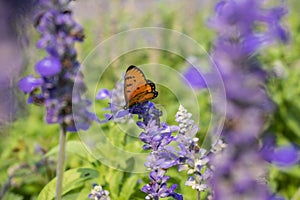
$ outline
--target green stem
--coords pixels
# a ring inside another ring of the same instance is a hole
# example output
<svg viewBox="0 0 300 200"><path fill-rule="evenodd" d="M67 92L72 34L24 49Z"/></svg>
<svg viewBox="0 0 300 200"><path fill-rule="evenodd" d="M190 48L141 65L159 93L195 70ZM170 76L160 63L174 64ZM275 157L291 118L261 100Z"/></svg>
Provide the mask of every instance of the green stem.
<svg viewBox="0 0 300 200"><path fill-rule="evenodd" d="M201 200L201 193L198 189L197 192L197 200Z"/></svg>
<svg viewBox="0 0 300 200"><path fill-rule="evenodd" d="M57 178L56 187L56 200L61 200L62 191L63 179L64 168L65 156L66 137L66 129L64 125L61 125L60 135L59 144L58 160L56 174Z"/></svg>

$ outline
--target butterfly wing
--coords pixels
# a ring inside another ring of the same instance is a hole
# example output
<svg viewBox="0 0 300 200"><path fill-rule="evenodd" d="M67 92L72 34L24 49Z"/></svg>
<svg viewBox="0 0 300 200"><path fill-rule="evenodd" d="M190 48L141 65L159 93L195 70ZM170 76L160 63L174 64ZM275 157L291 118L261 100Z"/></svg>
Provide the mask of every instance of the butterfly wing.
<svg viewBox="0 0 300 200"><path fill-rule="evenodd" d="M158 93L155 89L155 85L152 81L148 80L146 80L144 73L138 68L132 65L130 66L129 66L126 72L124 80L124 94L126 103L126 107L129 107L135 104L144 102L153 98L157 97Z"/></svg>
<svg viewBox="0 0 300 200"><path fill-rule="evenodd" d="M126 72L124 80L124 93L126 104L127 105L128 105L130 97L132 96L132 94L137 88L138 87L142 85L145 85L147 82L143 73L140 69L132 65L130 66L129 66Z"/></svg>

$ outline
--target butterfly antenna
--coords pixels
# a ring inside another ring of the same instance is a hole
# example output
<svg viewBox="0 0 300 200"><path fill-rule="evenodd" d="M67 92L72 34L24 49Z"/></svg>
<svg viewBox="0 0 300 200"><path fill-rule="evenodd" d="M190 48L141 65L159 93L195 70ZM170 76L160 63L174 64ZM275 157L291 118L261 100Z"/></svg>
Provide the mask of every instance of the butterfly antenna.
<svg viewBox="0 0 300 200"><path fill-rule="evenodd" d="M108 103L110 107L113 106L118 107L116 108L121 108L125 107L114 103L108 102L110 103Z"/></svg>

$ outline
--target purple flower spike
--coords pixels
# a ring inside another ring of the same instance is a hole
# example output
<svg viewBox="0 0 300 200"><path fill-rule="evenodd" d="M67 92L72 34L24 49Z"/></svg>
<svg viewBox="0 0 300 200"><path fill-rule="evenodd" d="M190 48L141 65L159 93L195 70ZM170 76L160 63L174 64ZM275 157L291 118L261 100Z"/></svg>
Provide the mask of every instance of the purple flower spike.
<svg viewBox="0 0 300 200"><path fill-rule="evenodd" d="M173 166L178 165L178 158L174 151L168 146L174 139L171 130L180 130L174 126L170 127L165 123L160 123L160 117L162 114L162 112L156 108L154 103L150 102L145 102L140 104L137 104L129 108L129 112L132 114L136 114L140 120L137 123L138 126L144 130L140 135L140 139L144 142L143 149L152 151L148 157L145 165L150 171L151 169L150 176L151 182L143 187L142 191L148 194L145 199L151 199L156 200L160 198L169 197L173 197L174 199L181 200L183 195L174 192L177 186L173 184L169 189L167 186L167 181L169 177L165 175L166 171Z"/></svg>
<svg viewBox="0 0 300 200"><path fill-rule="evenodd" d="M213 172L210 158L208 153L213 153L215 154L221 152L224 147L221 140L218 141L209 152L205 149L199 147L197 141L198 143L198 139L196 136L199 128L195 125L192 119L192 114L187 112L187 111L181 104L176 115L176 120L179 124L180 129L178 134L175 139L177 141L180 151L178 151L178 171L186 170L189 175L188 179L186 180L185 185L189 186L196 190L200 192L209 190L208 182L212 176Z"/></svg>
<svg viewBox="0 0 300 200"><path fill-rule="evenodd" d="M209 26L215 30L218 36L213 46L212 57L223 79L226 98L227 108L225 126L221 134L226 143L226 148L218 155L213 155L211 158L214 168L214 172L211 181L211 185L213 192L213 199L217 200L246 199L269 200L271 196L268 186L258 181L264 174L267 167L263 158L272 162L275 159L281 163L296 163L294 149L282 149L279 151L274 151L273 147L268 146L273 143L272 141L260 151L257 140L264 131L264 123L265 115L272 112L272 104L266 92L260 87L266 83L266 73L263 69L256 55L258 51L269 46L278 41L286 42L288 36L283 27L281 26L280 21L286 11L285 7L265 8L263 2L259 0L220 0L215 7L215 15L209 19ZM256 29L257 26L263 26L265 29ZM218 111L218 105L215 105Z"/></svg>
<svg viewBox="0 0 300 200"><path fill-rule="evenodd" d="M80 64L77 60L77 54L74 46L76 41L82 41L84 35L81 27L73 20L72 13L68 5L70 1L37 0L36 4L38 8L35 17L35 28L41 33L41 38L37 44L37 48L42 48L49 54L37 63L35 67L36 72L41 76L37 79L30 76L19 81L19 86L22 91L29 93L28 102L40 105L44 105L46 109L46 113L45 118L47 123L57 123L66 128L66 130L74 132L80 129L85 130L89 128L91 122L96 120L95 115L86 109L90 106L90 102L82 94L87 90L83 80L83 75L79 72ZM74 87L75 80L77 81L76 90ZM41 90L34 90L39 87Z"/></svg>
<svg viewBox="0 0 300 200"><path fill-rule="evenodd" d="M159 170L152 171L149 176L151 180L151 183L146 185L142 188L142 191L148 194L145 199L150 200L150 199L157 200L161 198L168 197L170 196L177 200L183 200L183 196L173 191L177 188L177 185L176 184L172 185L169 189L166 185L166 183L169 178L168 176L164 176L165 172L165 170L163 170L159 169Z"/></svg>
<svg viewBox="0 0 300 200"><path fill-rule="evenodd" d="M133 105L126 109L122 106L116 106L119 105L124 105L124 91L122 82L117 82L115 89L113 89L109 96L111 100L110 108L111 114L106 114L106 119L102 121L104 123L110 121L111 119L115 122L124 123L128 122L132 115L137 115L138 117L137 126L143 130L139 136L140 140L144 142L143 149L151 151L144 165L149 169L151 182L142 188L143 192L147 193L146 199L159 200L157 199L168 197L173 197L174 199L181 200L183 196L173 191L178 187L175 184L168 188L167 183L169 177L165 175L166 171L173 166L177 165L178 158L175 151L169 145L174 139L174 137L171 133L179 130L179 128L175 126L168 126L168 124L160 122L160 116L162 116L162 112L158 110L153 102L147 101ZM101 94L98 96L105 96L109 94L109 92L105 90L100 90L98 94Z"/></svg>
<svg viewBox="0 0 300 200"><path fill-rule="evenodd" d="M51 76L55 75L60 72L62 67L60 61L56 58L52 57L48 57L43 59L36 64L36 68L35 68L38 73L42 76L48 77Z"/></svg>
<svg viewBox="0 0 300 200"><path fill-rule="evenodd" d="M34 78L33 75L29 75L29 76L23 78L18 82L18 86L23 92L28 93L32 92L35 89L39 87L43 84L43 80L40 78Z"/></svg>

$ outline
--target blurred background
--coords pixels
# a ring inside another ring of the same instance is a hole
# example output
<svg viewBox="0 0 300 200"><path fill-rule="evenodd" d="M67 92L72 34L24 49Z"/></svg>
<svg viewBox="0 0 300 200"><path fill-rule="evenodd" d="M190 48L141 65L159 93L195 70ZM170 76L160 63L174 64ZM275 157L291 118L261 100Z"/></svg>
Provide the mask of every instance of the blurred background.
<svg viewBox="0 0 300 200"><path fill-rule="evenodd" d="M58 133L59 127L55 125L49 125L44 122L42 107L26 104L26 97L17 88L17 82L23 75L34 74L34 64L47 54L34 46L40 36L33 27L31 20L32 16L31 9L33 4L20 1L6 1L2 0L0 6L0 70L0 138L0 199L36 199L42 189L55 175L56 153L55 148L58 143ZM88 62L84 61L97 45L118 33L132 29L147 27L159 27L172 29L187 35L202 45L205 50L209 52L211 48L216 34L207 27L206 20L213 15L213 7L217 1L199 0L182 1L176 0L158 0L152 1L142 0L138 1L130 0L119 1L115 0L91 0L87 1L77 0L72 3L73 14L76 20L84 27L85 41L76 45L79 61L90 66L83 66L83 73L90 73L103 65L102 58ZM286 1L290 13L285 17L284 22L290 30L291 39L288 45L278 44L262 52L259 56L264 68L273 75L266 87L270 96L276 105L276 111L270 118L265 128L266 132L276 135L279 145L290 143L300 144L300 85L299 81L300 73L300 4L295 0ZM150 50L132 53L128 56L121 56L113 62L105 73L103 85L109 89L113 88L116 82L120 79L121 71L125 71L129 62L138 66L147 63L159 63L183 72L187 68L186 60L173 54ZM85 191L87 197L93 181L102 185L113 194L112 199L121 199L122 188L121 181L129 177L129 173L123 173L103 165L99 161L88 158L84 159L88 153L83 153L71 146L67 151L67 169L75 168L81 166L97 166L101 176L96 180L91 180L81 187L80 192ZM300 167L282 168L270 166L269 182L272 189L288 199L292 198L299 189L300 181ZM199 138L203 139L211 116L209 92L204 89L196 93L201 113ZM164 106L168 113L167 122L174 123L174 117L179 105L170 91L165 96L159 99L160 104L170 106ZM144 199L144 194L139 190L148 180L148 174L138 174L135 178L130 199ZM176 178L171 181L179 183L179 191L189 199L195 197L195 191L184 186L186 175L178 175L175 170L169 175ZM112 142L121 145L117 133L110 124L102 127L107 130L107 134ZM77 134L68 134L68 140L80 145L80 139ZM97 102L95 108L99 115L103 114L101 108L107 106L107 102ZM118 45L107 48L107 57L113 57ZM123 148L137 148L143 144L136 140L133 145ZM104 177L103 172L109 172L109 177ZM271 5L280 1L267 1ZM124 41L124 45L130 45L130 41ZM168 91L162 86L159 91ZM99 84L98 89L104 87ZM77 187L73 192L79 190Z"/></svg>

